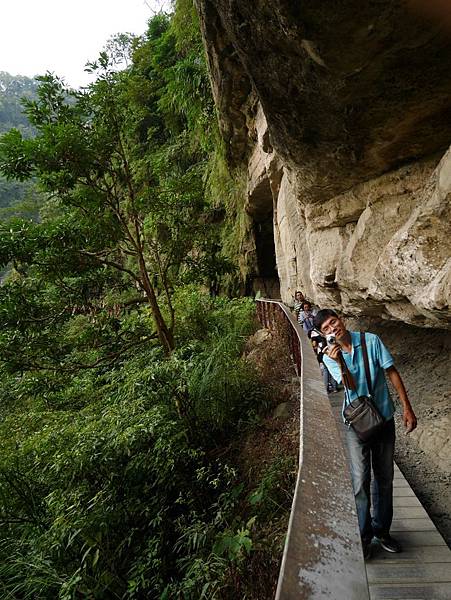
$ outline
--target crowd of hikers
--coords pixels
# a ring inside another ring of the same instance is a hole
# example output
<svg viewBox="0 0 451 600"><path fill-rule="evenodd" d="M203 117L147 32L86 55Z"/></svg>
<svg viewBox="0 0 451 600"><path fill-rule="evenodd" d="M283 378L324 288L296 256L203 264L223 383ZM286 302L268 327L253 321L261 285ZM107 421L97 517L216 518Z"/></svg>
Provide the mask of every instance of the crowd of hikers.
<svg viewBox="0 0 451 600"><path fill-rule="evenodd" d="M297 320L311 341L322 373L325 387L328 394L337 392L339 387L324 363L323 359L327 344L326 338L315 328L314 319L319 309L305 298L301 291L296 291L294 299L294 310Z"/></svg>

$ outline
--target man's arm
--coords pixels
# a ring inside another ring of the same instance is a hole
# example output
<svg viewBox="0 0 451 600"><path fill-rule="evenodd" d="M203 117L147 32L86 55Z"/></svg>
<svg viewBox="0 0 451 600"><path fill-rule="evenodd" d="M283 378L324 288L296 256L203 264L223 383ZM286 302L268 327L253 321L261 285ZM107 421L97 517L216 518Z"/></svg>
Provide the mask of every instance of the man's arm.
<svg viewBox="0 0 451 600"><path fill-rule="evenodd" d="M406 428L406 433L409 433L415 429L417 425L417 420L407 395L406 389L399 373L394 366L391 366L386 369L386 373L397 393L401 402L403 411L403 421Z"/></svg>

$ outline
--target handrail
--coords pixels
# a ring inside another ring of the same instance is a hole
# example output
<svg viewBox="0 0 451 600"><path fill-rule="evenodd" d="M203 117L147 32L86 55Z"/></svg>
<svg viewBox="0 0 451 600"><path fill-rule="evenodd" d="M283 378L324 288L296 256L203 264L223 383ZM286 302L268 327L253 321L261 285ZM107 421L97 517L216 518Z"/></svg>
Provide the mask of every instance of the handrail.
<svg viewBox="0 0 451 600"><path fill-rule="evenodd" d="M280 301L257 299L257 314L262 325L273 330L282 317L286 323L292 357L299 377L300 429L299 467L275 600L365 600L369 598L368 586L360 541L354 498L346 456L329 400L325 391L315 355L307 337L287 307Z"/></svg>

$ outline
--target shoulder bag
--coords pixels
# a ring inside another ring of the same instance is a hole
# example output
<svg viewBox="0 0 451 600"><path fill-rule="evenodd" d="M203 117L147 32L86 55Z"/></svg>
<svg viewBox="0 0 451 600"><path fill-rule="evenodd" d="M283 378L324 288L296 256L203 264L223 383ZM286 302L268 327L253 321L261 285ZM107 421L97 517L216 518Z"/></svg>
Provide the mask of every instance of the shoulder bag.
<svg viewBox="0 0 451 600"><path fill-rule="evenodd" d="M343 413L346 425L353 428L361 441L368 441L373 435L379 431L384 422L384 419L372 401L372 388L368 357L364 331L360 335L364 364L369 396L361 396L354 400L346 403ZM342 372L342 378L345 388L345 399L349 400L349 391L352 390L356 391L355 383L342 355L340 357L340 365Z"/></svg>

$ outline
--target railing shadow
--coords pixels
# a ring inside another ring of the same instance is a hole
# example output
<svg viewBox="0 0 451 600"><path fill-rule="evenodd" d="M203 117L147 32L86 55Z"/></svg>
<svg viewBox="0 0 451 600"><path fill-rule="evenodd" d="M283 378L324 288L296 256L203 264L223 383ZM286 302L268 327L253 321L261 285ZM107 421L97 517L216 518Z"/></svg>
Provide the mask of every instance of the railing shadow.
<svg viewBox="0 0 451 600"><path fill-rule="evenodd" d="M262 325L270 329L285 327L291 354L299 379L300 427L299 468L275 600L333 599L338 600L365 600L369 598L368 587L360 540L353 492L345 452L329 400L325 391L315 354L306 335L289 310L281 301L257 299L257 315Z"/></svg>

